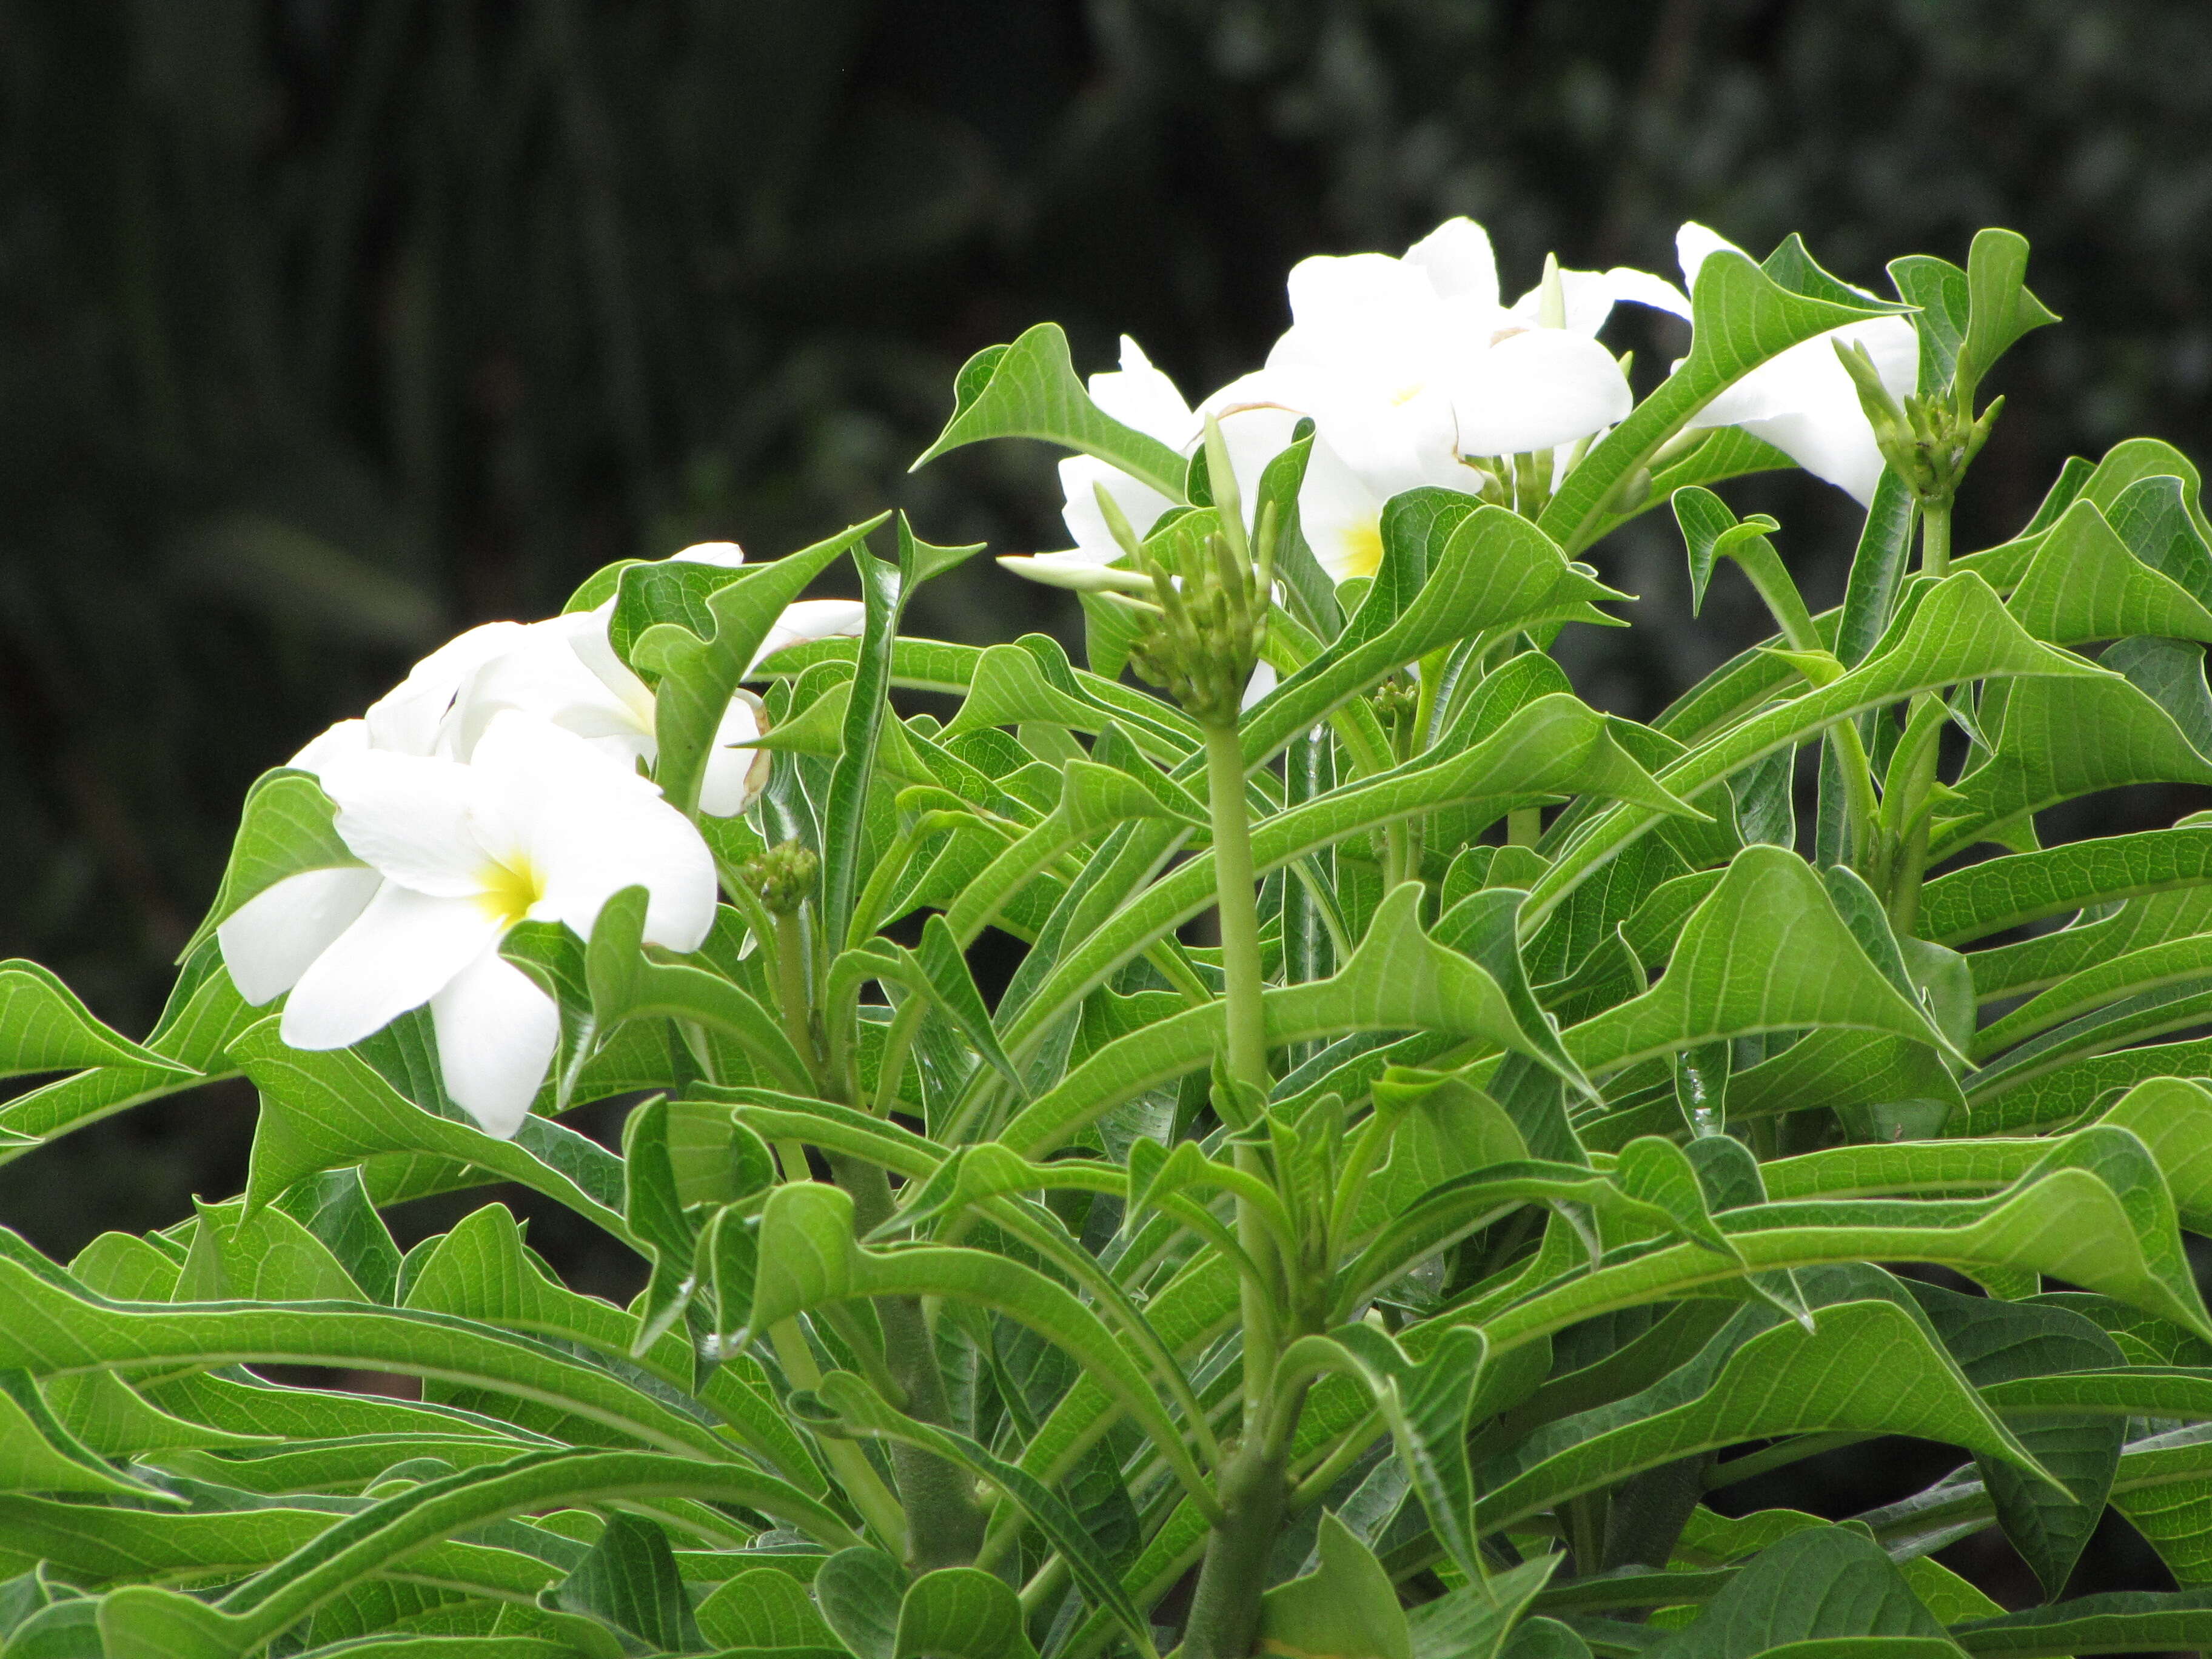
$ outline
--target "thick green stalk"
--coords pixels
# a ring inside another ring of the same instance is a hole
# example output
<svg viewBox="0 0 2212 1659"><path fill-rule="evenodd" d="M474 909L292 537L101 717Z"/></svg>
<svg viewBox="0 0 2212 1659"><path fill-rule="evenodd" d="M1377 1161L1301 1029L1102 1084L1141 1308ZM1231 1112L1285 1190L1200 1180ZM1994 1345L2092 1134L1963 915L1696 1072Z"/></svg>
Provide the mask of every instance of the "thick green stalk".
<svg viewBox="0 0 2212 1659"><path fill-rule="evenodd" d="M956 1467L921 1449L895 1441L888 1449L907 1524L907 1565L916 1572L972 1563L982 1545L988 1517L968 1477ZM919 1421L939 1427L954 1427L931 1330L919 1297L886 1296L873 1302L883 1337L885 1370L899 1396L890 1402ZM832 1156L830 1161L836 1181L853 1198L854 1232L864 1237L891 1214L895 1204L884 1169L866 1160Z"/></svg>
<svg viewBox="0 0 2212 1659"><path fill-rule="evenodd" d="M1224 962L1227 1073L1233 1082L1257 1091L1263 1099L1273 1083L1267 1068L1266 1031L1261 995L1264 988L1256 904L1256 885L1244 785L1244 765L1234 723L1207 725L1206 743L1219 929Z"/></svg>
<svg viewBox="0 0 2212 1659"><path fill-rule="evenodd" d="M811 1028L811 1001L807 975L807 945L803 922L797 910L776 915L775 926L780 1012L787 1036L819 1082L820 1063Z"/></svg>
<svg viewBox="0 0 2212 1659"><path fill-rule="evenodd" d="M1902 842L1896 849L1889 896L1889 910L1893 928L1902 936L1911 936L1917 927L1920 891L1926 866L1931 815L1919 809L1936 782L1939 744L1931 738L1917 758L1908 784L1906 829ZM1948 574L1952 522L1952 501L1947 498L1922 501L1922 572L1940 580ZM1923 698L1940 695L1924 692Z"/></svg>
<svg viewBox="0 0 2212 1659"><path fill-rule="evenodd" d="M1261 1592L1267 1584L1271 1558L1285 1516L1287 1495L1285 1457L1279 1451L1270 1456L1263 1442L1249 1442L1221 1473L1220 1495L1227 1516L1209 1538L1179 1650L1182 1659L1246 1659L1258 1643Z"/></svg>
<svg viewBox="0 0 2212 1659"><path fill-rule="evenodd" d="M1274 1371L1281 1342L1272 1286L1246 1273L1241 1285L1243 1341L1243 1437L1218 1476L1224 1517L1209 1537L1182 1646L1182 1659L1244 1659L1257 1641L1261 1589L1286 1508L1288 1435L1274 1398ZM1225 1071L1230 1085L1249 1099L1264 1100L1273 1083L1267 1066L1255 876L1242 757L1234 723L1206 725L1210 793L1224 976ZM1237 1199L1238 1237L1254 1261L1274 1273L1279 1252L1249 1200ZM1265 1179L1266 1172L1255 1147L1237 1147L1237 1166Z"/></svg>

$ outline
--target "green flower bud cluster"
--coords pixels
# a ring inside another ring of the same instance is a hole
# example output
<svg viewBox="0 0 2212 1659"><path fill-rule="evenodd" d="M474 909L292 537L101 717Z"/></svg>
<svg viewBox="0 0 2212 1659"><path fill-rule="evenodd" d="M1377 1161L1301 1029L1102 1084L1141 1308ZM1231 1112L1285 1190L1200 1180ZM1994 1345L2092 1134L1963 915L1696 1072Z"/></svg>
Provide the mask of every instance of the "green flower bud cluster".
<svg viewBox="0 0 2212 1659"><path fill-rule="evenodd" d="M794 915L814 891L821 863L817 854L795 839L781 843L749 860L742 868L742 874L770 914L779 916Z"/></svg>
<svg viewBox="0 0 2212 1659"><path fill-rule="evenodd" d="M1993 399L1978 419L1972 412L1971 398L1963 386L1947 386L1929 394L1909 394L1900 401L1886 387L1865 345L1838 342L1835 349L1840 362L1851 377L1884 459L1906 483L1920 504L1952 501L1971 463L1986 441L2004 404L2002 397Z"/></svg>
<svg viewBox="0 0 2212 1659"><path fill-rule="evenodd" d="M1130 663L1143 678L1162 688L1203 725L1234 726L1244 692L1267 637L1278 524L1273 502L1263 503L1252 534L1247 536L1236 479L1217 423L1207 419L1206 450L1213 506L1181 515L1142 543L1103 488L1097 495L1109 526L1151 592L1142 598L1120 592L1108 597L1138 613L1141 624L1130 647Z"/></svg>

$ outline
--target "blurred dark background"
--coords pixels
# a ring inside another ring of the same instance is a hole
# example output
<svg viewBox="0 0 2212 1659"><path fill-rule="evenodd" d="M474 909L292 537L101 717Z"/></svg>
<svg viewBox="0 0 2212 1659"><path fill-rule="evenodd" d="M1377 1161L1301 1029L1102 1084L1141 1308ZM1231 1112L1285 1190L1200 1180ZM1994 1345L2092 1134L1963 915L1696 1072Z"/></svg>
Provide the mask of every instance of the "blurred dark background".
<svg viewBox="0 0 2212 1659"><path fill-rule="evenodd" d="M1308 252L1401 248L1449 214L1485 221L1516 291L1554 248L1568 264L1673 267L1673 228L1694 216L1759 252L1794 228L1837 273L1872 286L1896 253L1963 254L1976 227L2007 223L2033 240L2035 287L2068 320L2018 349L1993 385L2014 400L1964 504L1965 545L1998 539L2027 516L2062 458L2142 431L2203 453L2212 339L2200 292L2212 245L2212 34L2199 5L2142 0L0 0L0 951L50 963L123 1030L143 1031L167 988L167 962L212 893L246 784L330 720L357 711L433 643L481 619L547 613L599 563L724 537L770 556L895 503L932 539L1024 551L1060 544L1051 456L1028 444L964 453L909 478L967 354L1048 317L1068 325L1083 368L1105 368L1126 329L1194 395L1256 363L1285 321L1283 272ZM0 1170L0 1218L64 1256L99 1227L162 1224L236 1186L252 1109L242 1085L136 1114ZM1613 580L1644 596L1640 628L1569 650L1593 701L1645 714L1759 629L1750 602L1724 582L1692 625L1671 527L1644 521L1602 555ZM1734 490L1775 513L1816 607L1838 596L1856 515L1824 485L1771 480ZM981 566L932 589L917 625L977 641L1070 622L1051 598ZM1631 329L1646 383L1681 343Z"/></svg>

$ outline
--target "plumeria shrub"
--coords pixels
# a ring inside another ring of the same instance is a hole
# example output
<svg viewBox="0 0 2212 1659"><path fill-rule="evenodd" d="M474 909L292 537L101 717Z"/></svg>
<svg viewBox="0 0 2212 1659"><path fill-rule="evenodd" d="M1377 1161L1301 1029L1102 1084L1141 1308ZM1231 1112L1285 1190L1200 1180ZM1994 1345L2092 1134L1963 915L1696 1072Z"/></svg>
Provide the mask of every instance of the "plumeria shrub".
<svg viewBox="0 0 2212 1659"><path fill-rule="evenodd" d="M978 649L909 635L901 616L918 586L974 554L878 520L769 562L720 544L599 571L555 619L470 632L252 788L227 874L155 1030L130 1041L33 963L0 968L0 1066L48 1079L0 1107L9 1158L146 1099L243 1074L261 1102L246 1189L146 1237L106 1233L66 1265L0 1231L0 1616L7 1659L239 1659L253 1653L513 1659L717 1651L866 1659L1156 1659L2026 1655L2212 1646L2211 1327L2181 1235L2211 1228L2212 984L2212 821L2044 848L2045 808L2130 783L2212 783L2212 548L2191 464L2149 440L2068 464L2030 523L1985 551L1952 545L1953 502L1999 409L1982 384L2014 340L2047 322L2012 234L1892 264L1893 300L1832 277L1794 238L1762 261L1686 226L1682 278L1558 268L1509 307L1480 228L1455 220L1405 254L1308 260L1291 275L1293 325L1262 367L1193 407L1135 347L1085 385L1050 323L967 364L939 452L1001 437L1060 445L1072 548L1002 562L1081 596L1086 660L1037 635ZM1630 624L1603 571L1607 533L1647 511L1678 521L1693 586L1748 581L1775 630L1644 725L1585 705L1549 652L1563 628ZM402 1252L381 1212L503 1182L574 1210L635 1253L645 1288L624 1308L568 1289L498 1201ZM1736 1501L1748 1479L1888 1435L1954 1448L1958 1467L1929 1489L1842 1522ZM1866 509L1843 605L1813 615L1789 573L1790 531L1713 487L1795 464ZM2181 1589L2063 1598L2108 1508L2150 1540ZM1934 1553L1994 1528L2048 1601L2008 1613ZM1686 356L1632 374L1601 337L1620 304L1686 319ZM574 1107L626 1101L619 1153L562 1125ZM419 1400L315 1385L360 1370L419 1378ZM805 597L849 558L861 599Z"/></svg>

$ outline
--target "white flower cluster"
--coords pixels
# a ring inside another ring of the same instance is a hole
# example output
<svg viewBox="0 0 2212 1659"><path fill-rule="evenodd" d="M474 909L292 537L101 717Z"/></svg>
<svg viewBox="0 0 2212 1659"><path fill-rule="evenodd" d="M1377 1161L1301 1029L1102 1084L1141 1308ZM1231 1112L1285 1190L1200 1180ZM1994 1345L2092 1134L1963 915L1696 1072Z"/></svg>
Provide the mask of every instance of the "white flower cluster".
<svg viewBox="0 0 2212 1659"><path fill-rule="evenodd" d="M277 882L234 912L216 930L224 962L243 999L258 1006L289 992L279 1030L287 1044L307 1050L346 1048L427 1002L447 1092L491 1133L511 1137L525 1120L558 1045L558 1013L548 996L498 953L506 933L522 920L557 920L587 939L605 900L629 885L649 890L644 939L678 951L697 949L712 925L718 890L713 858L697 830L640 771L656 757L653 692L617 657L608 637L613 602L531 624L497 622L471 629L430 654L361 719L342 721L308 744L289 764L314 774L337 806L336 831L366 867L308 872ZM763 732L761 704L741 690L725 714L704 777L701 810L716 817L743 812L766 783L768 753L743 746ZM761 658L805 640L858 635L864 615L858 602L819 599L791 605L762 647ZM690 562L734 566L744 556L733 544L705 544L672 556Z"/></svg>
<svg viewBox="0 0 2212 1659"><path fill-rule="evenodd" d="M1132 339L1123 337L1121 369L1091 377L1091 396L1105 413L1188 456L1200 447L1205 416L1218 419L1249 514L1264 465L1287 445L1301 416L1315 421L1316 440L1297 502L1303 534L1322 565L1338 582L1373 574L1381 555L1380 513L1389 496L1425 484L1479 492L1486 483L1507 485L1514 456L1536 456L1546 483L1556 484L1582 445L1627 415L1633 400L1623 365L1595 338L1620 301L1692 317L1684 289L1647 270L1552 270L1510 306L1503 304L1492 246L1482 227L1463 217L1449 221L1399 258L1378 253L1306 258L1289 274L1291 324L1265 363L1192 407ZM1915 391L1917 344L1909 322L1889 317L1850 326L1792 348L1739 381L1692 419L1692 428L1740 425L1865 503L1884 465L1851 382L1832 349L1835 340L1864 343L1894 394ZM1060 464L1072 550L1017 562L1025 574L1080 584L1079 567L1109 563L1120 555L1096 498L1102 485L1141 536L1173 503L1102 460L1082 455ZM1702 225L1686 223L1676 240L1686 285L1711 253L1733 246Z"/></svg>

